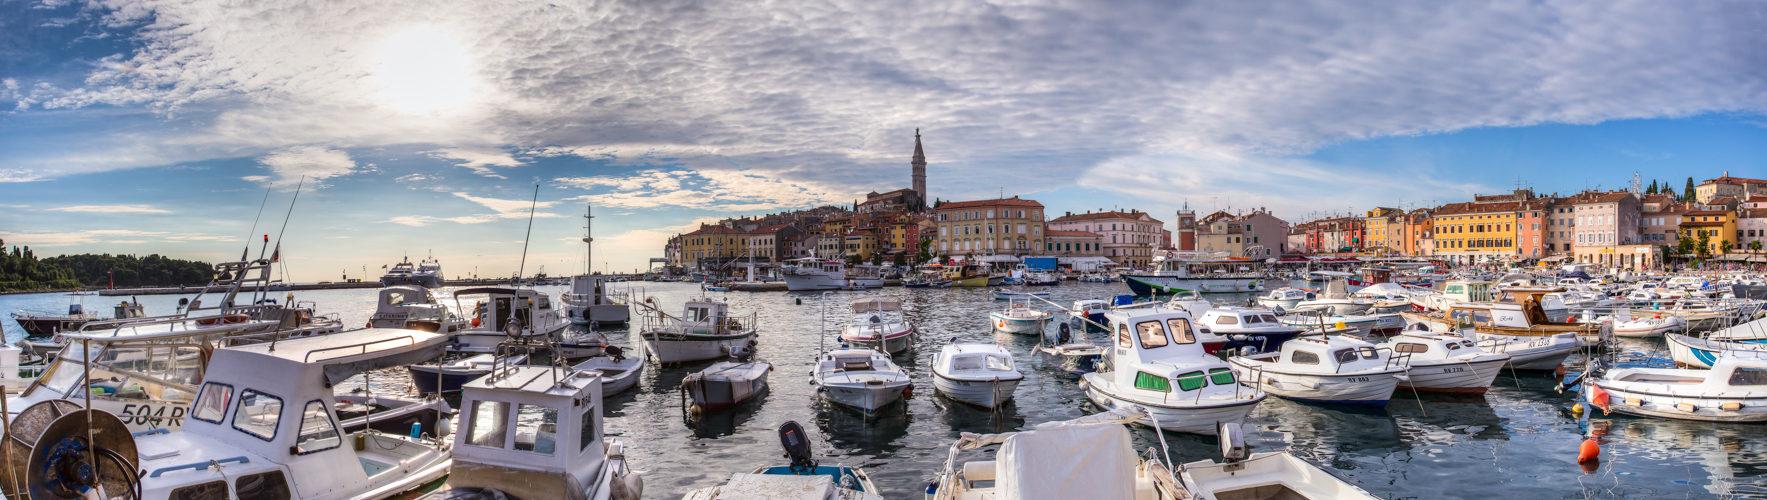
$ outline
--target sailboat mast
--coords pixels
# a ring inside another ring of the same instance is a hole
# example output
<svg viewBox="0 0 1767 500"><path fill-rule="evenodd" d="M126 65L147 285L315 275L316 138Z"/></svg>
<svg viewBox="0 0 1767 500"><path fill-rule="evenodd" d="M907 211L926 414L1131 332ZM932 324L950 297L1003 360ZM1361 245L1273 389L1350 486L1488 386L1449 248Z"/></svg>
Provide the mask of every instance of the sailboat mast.
<svg viewBox="0 0 1767 500"><path fill-rule="evenodd" d="M592 218L592 205L586 205L585 226L585 236L582 241L586 244L585 257L585 271L584 276L592 275Z"/></svg>

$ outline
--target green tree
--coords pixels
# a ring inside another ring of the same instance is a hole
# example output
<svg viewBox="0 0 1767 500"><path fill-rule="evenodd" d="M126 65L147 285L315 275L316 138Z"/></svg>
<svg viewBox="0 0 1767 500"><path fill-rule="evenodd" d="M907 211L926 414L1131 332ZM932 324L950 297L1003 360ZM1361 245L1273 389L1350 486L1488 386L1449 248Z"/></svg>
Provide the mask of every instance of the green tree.
<svg viewBox="0 0 1767 500"><path fill-rule="evenodd" d="M1692 177L1688 177L1682 194L1684 202L1689 202L1689 203L1697 201L1696 190L1694 181Z"/></svg>
<svg viewBox="0 0 1767 500"><path fill-rule="evenodd" d="M1647 194L1658 194L1658 185L1656 180L1652 180L1651 184L1649 186L1645 192Z"/></svg>
<svg viewBox="0 0 1767 500"><path fill-rule="evenodd" d="M1710 242L1711 237L1708 231L1699 229L1696 233L1696 239L1694 242L1696 254L1702 259L1710 258L1712 250Z"/></svg>
<svg viewBox="0 0 1767 500"><path fill-rule="evenodd" d="M871 263L874 265L882 265L884 260L884 256L882 251L873 251L871 255Z"/></svg>
<svg viewBox="0 0 1767 500"><path fill-rule="evenodd" d="M1694 253L1694 240L1692 234L1692 230L1688 229L1681 229L1678 236L1677 243L1675 247L1675 253L1679 255L1684 255Z"/></svg>
<svg viewBox="0 0 1767 500"><path fill-rule="evenodd" d="M931 248L933 242L933 238L929 236L922 236L919 245L919 250L915 256L915 265L920 265L925 263L934 258Z"/></svg>
<svg viewBox="0 0 1767 500"><path fill-rule="evenodd" d="M845 262L849 265L858 265L863 263L863 255L856 253L846 255Z"/></svg>
<svg viewBox="0 0 1767 500"><path fill-rule="evenodd" d="M907 257L906 253L894 253L892 264L899 268L907 265Z"/></svg>
<svg viewBox="0 0 1767 500"><path fill-rule="evenodd" d="M1733 243L1727 240L1721 240L1719 247L1722 254L1730 254L1734 247Z"/></svg>

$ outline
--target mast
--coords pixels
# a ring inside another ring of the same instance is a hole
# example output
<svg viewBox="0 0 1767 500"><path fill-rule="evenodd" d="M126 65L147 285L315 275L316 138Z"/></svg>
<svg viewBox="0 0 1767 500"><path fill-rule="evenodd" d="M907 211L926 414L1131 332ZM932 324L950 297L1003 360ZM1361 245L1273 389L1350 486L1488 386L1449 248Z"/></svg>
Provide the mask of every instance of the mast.
<svg viewBox="0 0 1767 500"><path fill-rule="evenodd" d="M586 204L585 227L585 236L581 240L586 244L585 255L585 276L592 275L592 223L592 205Z"/></svg>

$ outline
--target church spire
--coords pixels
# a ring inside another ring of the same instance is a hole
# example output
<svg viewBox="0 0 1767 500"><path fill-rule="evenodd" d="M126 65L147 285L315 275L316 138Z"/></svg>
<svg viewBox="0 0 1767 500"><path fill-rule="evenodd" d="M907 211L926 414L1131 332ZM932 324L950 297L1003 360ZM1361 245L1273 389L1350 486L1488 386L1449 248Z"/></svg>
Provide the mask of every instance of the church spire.
<svg viewBox="0 0 1767 500"><path fill-rule="evenodd" d="M926 174L926 161L918 127L915 136L915 144L911 164L912 168L911 175L912 186L918 197L921 205L925 205L927 201Z"/></svg>
<svg viewBox="0 0 1767 500"><path fill-rule="evenodd" d="M925 157L921 141L921 136L917 127L915 137L915 145L912 158L913 162L923 164L925 163Z"/></svg>

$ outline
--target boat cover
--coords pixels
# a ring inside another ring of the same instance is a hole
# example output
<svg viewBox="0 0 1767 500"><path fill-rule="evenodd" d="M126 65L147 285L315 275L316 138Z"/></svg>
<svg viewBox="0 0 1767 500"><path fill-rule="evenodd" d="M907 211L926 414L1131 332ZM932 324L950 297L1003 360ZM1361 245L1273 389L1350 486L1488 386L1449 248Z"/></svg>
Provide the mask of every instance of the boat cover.
<svg viewBox="0 0 1767 500"><path fill-rule="evenodd" d="M996 491L1000 500L1021 500L1051 498L1077 498L1127 500L1134 498L1134 472L1137 462L1128 430L1124 425L1113 423L1049 427L1015 434L1007 438L997 455L997 473Z"/></svg>
<svg viewBox="0 0 1767 500"><path fill-rule="evenodd" d="M898 311L902 310L902 302L899 297L891 296L875 296L862 298L853 299L850 304L854 313L861 313L875 311Z"/></svg>
<svg viewBox="0 0 1767 500"><path fill-rule="evenodd" d="M1732 285L1731 288L1736 298L1744 299L1767 300L1767 286L1747 285Z"/></svg>

